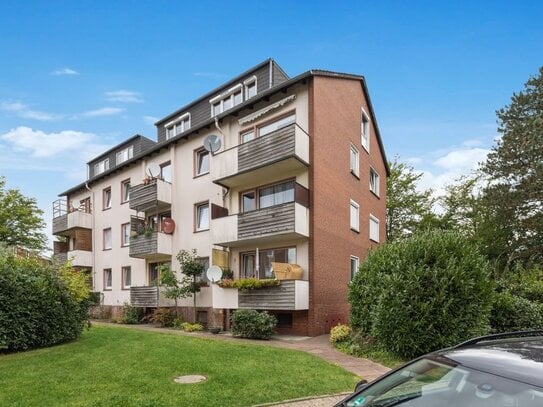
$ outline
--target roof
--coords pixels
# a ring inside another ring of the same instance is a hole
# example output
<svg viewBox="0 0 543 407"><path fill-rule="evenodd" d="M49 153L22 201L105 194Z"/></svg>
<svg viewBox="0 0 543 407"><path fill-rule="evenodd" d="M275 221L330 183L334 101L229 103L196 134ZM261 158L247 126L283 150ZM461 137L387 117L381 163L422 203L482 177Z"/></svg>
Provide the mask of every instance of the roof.
<svg viewBox="0 0 543 407"><path fill-rule="evenodd" d="M120 147L136 139L145 139L153 143L154 144L156 144L156 141L150 139L144 136L137 134L135 134L135 135L131 137L112 147L106 151L95 157L87 162L87 164L88 164L101 158L116 150Z"/></svg>
<svg viewBox="0 0 543 407"><path fill-rule="evenodd" d="M197 133L202 129L215 124L215 119L221 120L223 118L236 113L265 99L272 95L315 76L321 76L354 80L360 81L364 95L366 99L380 149L388 177L390 175L390 171L379 129L364 76L360 75L314 69L305 72L295 77L289 79L264 91L234 107L203 122L199 125L191 128L190 131L185 132L159 143L120 165L112 168L86 181L59 194L59 196L65 196L84 188L89 184L99 180L110 174L143 158L159 151L170 145ZM266 64L274 61L270 58L210 92L171 114L158 121L156 125L160 124L184 111L194 104L208 97L229 84L235 82L252 71ZM117 146L124 144L126 140Z"/></svg>
<svg viewBox="0 0 543 407"><path fill-rule="evenodd" d="M543 387L543 335L538 337L505 339L480 342L474 345L449 349L436 352L436 354L463 366L537 386Z"/></svg>

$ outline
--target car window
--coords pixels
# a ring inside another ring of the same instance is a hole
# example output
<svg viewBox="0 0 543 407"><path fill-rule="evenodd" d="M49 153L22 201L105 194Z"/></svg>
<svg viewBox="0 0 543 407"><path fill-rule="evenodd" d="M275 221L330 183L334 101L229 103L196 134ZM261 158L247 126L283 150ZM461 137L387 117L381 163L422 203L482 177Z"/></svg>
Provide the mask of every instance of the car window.
<svg viewBox="0 0 543 407"><path fill-rule="evenodd" d="M348 399L345 405L349 407L391 407L395 406L412 407L433 407L437 406L462 407L543 407L543 389L502 377L479 371L426 359L421 359L380 380Z"/></svg>

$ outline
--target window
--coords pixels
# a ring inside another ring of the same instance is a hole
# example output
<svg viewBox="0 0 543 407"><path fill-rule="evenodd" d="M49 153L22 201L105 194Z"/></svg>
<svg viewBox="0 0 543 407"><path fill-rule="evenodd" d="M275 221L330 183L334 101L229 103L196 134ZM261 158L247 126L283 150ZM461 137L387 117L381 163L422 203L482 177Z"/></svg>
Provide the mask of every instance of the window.
<svg viewBox="0 0 543 407"><path fill-rule="evenodd" d="M121 182L121 203L125 203L129 201L130 197L130 179L128 179Z"/></svg>
<svg viewBox="0 0 543 407"><path fill-rule="evenodd" d="M355 201L351 200L350 203L350 228L355 231L359 232L359 206Z"/></svg>
<svg viewBox="0 0 543 407"><path fill-rule="evenodd" d="M257 93L257 82L256 76L252 76L254 77L248 79L244 81L245 99L246 100L256 95Z"/></svg>
<svg viewBox="0 0 543 407"><path fill-rule="evenodd" d="M379 219L374 216L370 214L369 223L369 236L370 240L377 242L379 242L379 226L380 222Z"/></svg>
<svg viewBox="0 0 543 407"><path fill-rule="evenodd" d="M131 286L131 267L129 266L125 266L121 268L122 280L122 288L125 289L129 289Z"/></svg>
<svg viewBox="0 0 543 407"><path fill-rule="evenodd" d="M112 233L111 228L108 228L103 230L103 250L110 250L112 247Z"/></svg>
<svg viewBox="0 0 543 407"><path fill-rule="evenodd" d="M148 269L148 285L151 286L155 286L159 285L160 279L160 268L164 266L166 266L170 267L172 265L168 262L164 262L166 263L150 263Z"/></svg>
<svg viewBox="0 0 543 407"><path fill-rule="evenodd" d="M351 279L352 281L359 268L359 258L355 256L351 256L350 259L350 263Z"/></svg>
<svg viewBox="0 0 543 407"><path fill-rule="evenodd" d="M111 290L112 288L112 270L110 269L105 269L103 270L104 284L104 290Z"/></svg>
<svg viewBox="0 0 543 407"><path fill-rule="evenodd" d="M359 153L355 146L351 145L350 150L350 169L351 173L357 177L359 177Z"/></svg>
<svg viewBox="0 0 543 407"><path fill-rule="evenodd" d="M111 188L110 187L103 190L103 208L104 210L109 209L111 208L112 198L111 192Z"/></svg>
<svg viewBox="0 0 543 407"><path fill-rule="evenodd" d="M206 273L209 267L209 257L199 257L201 258L197 258L196 261L203 265L204 269L203 273L200 275L199 280L200 281L205 283L209 283L209 280Z"/></svg>
<svg viewBox="0 0 543 407"><path fill-rule="evenodd" d="M208 230L209 228L209 206L208 202L205 203L196 205L196 231Z"/></svg>
<svg viewBox="0 0 543 407"><path fill-rule="evenodd" d="M133 156L133 146L130 146L126 148L116 153L116 164L118 165L132 158Z"/></svg>
<svg viewBox="0 0 543 407"><path fill-rule="evenodd" d="M171 183L172 179L171 170L171 163L170 161L160 164L161 173L160 171L160 178L165 181Z"/></svg>
<svg viewBox="0 0 543 407"><path fill-rule="evenodd" d="M246 212L251 211L256 209L255 191L247 191L249 192L242 193L242 212Z"/></svg>
<svg viewBox="0 0 543 407"><path fill-rule="evenodd" d="M182 116L174 121L166 124L166 138L167 140L184 132L191 128L191 120L190 113L187 113Z"/></svg>
<svg viewBox="0 0 543 407"><path fill-rule="evenodd" d="M290 115L282 118L269 124L263 126L259 128L259 132L258 133L260 137L262 137L275 131L285 127L293 123L296 121L295 117L295 113Z"/></svg>
<svg viewBox="0 0 543 407"><path fill-rule="evenodd" d="M251 130L241 134L240 141L242 143L244 143L254 139L255 138L255 134L254 130Z"/></svg>
<svg viewBox="0 0 543 407"><path fill-rule="evenodd" d="M122 232L121 239L121 243L123 247L129 245L130 241L131 228L131 224L130 223L126 223L121 225L121 234Z"/></svg>
<svg viewBox="0 0 543 407"><path fill-rule="evenodd" d="M109 168L109 158L107 158L95 164L94 165L94 174L95 176L104 172L108 170Z"/></svg>
<svg viewBox="0 0 543 407"><path fill-rule="evenodd" d="M296 247L291 247L285 248L259 250L258 257L256 252L242 253L242 269L241 273L243 278L247 278L251 277L260 279L273 278L272 262L290 263L295 265L296 261Z"/></svg>
<svg viewBox="0 0 543 407"><path fill-rule="evenodd" d="M370 169L369 186L371 193L372 191L375 195L379 196L379 176L376 171L371 168Z"/></svg>
<svg viewBox="0 0 543 407"><path fill-rule="evenodd" d="M242 103L242 89L241 84L239 84L228 90L225 94L220 95L210 100L211 106L211 115L212 117L217 115L241 103Z"/></svg>
<svg viewBox="0 0 543 407"><path fill-rule="evenodd" d="M273 185L268 187L263 187L258 190L259 194L259 209L294 201L294 181L290 181L285 183Z"/></svg>
<svg viewBox="0 0 543 407"><path fill-rule="evenodd" d="M370 146L370 123L369 118L365 111L362 108L361 113L362 111L361 126L361 143L364 148L369 152Z"/></svg>
<svg viewBox="0 0 543 407"><path fill-rule="evenodd" d="M204 149L200 149L195 152L195 158L196 162L195 169L195 176L203 175L209 173L210 165L210 155L208 151Z"/></svg>

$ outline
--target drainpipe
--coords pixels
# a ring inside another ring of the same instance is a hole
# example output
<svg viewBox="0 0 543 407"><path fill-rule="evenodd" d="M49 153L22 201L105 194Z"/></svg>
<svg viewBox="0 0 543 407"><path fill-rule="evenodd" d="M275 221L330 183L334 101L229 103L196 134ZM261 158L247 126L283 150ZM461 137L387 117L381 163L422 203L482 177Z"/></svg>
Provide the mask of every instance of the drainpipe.
<svg viewBox="0 0 543 407"><path fill-rule="evenodd" d="M85 183L85 188L91 193L92 197L91 202L91 213L92 247L92 266L93 280L92 278L93 284L93 291L96 291L95 285L96 281L96 269L95 265L96 245L96 235L94 217L96 208L95 207L95 195L93 190L89 186L87 180ZM100 296L100 300L102 301L102 296Z"/></svg>

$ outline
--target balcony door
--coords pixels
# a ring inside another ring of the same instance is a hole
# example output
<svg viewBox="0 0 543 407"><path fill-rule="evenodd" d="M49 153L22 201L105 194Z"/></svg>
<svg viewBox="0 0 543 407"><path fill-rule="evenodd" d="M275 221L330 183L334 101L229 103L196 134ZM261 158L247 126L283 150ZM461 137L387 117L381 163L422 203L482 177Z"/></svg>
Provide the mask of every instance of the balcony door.
<svg viewBox="0 0 543 407"><path fill-rule="evenodd" d="M272 267L272 262L288 263L295 264L296 262L296 247L287 247L289 248L263 249L258 251L258 261L256 250L252 252L242 253L242 261L241 263L242 267L241 274L242 278L250 278L267 279L274 278ZM257 267L257 261L258 263L258 270Z"/></svg>

